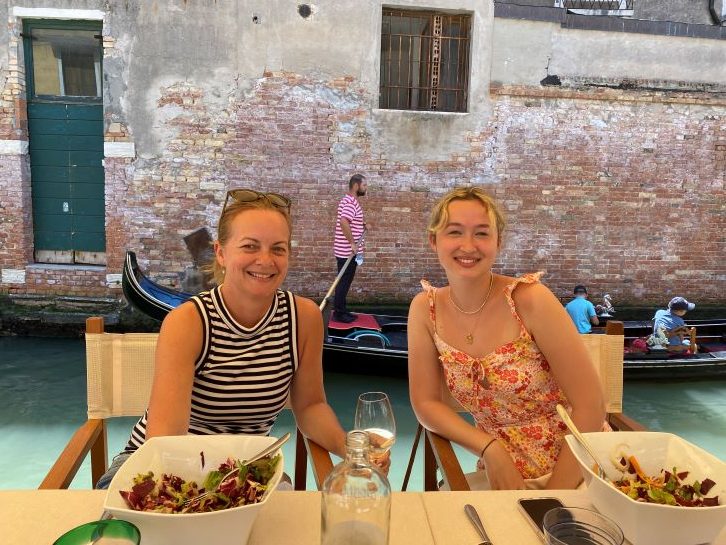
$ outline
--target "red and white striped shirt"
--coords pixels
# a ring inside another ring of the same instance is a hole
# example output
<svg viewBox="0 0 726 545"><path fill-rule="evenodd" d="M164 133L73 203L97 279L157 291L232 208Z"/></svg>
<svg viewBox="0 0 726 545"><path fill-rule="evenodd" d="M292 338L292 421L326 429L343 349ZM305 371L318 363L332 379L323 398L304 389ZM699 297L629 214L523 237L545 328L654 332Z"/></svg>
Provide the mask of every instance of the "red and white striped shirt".
<svg viewBox="0 0 726 545"><path fill-rule="evenodd" d="M349 223L354 240L358 241L362 236L364 229L363 211L357 199L353 195L346 194L339 203L337 213L334 242L334 257L345 258L350 257L352 249L350 243L343 233L340 223L342 217L347 219ZM365 244L361 243L359 253L362 254L364 245Z"/></svg>

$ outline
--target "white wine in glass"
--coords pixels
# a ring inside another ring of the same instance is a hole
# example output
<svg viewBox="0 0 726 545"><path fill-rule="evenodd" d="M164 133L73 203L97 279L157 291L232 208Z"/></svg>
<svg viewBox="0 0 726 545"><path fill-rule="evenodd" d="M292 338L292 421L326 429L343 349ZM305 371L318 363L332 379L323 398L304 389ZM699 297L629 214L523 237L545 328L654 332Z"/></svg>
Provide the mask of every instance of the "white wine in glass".
<svg viewBox="0 0 726 545"><path fill-rule="evenodd" d="M388 395L382 392L367 392L359 396L355 412L354 427L368 433L371 447L370 454L371 458L374 462L383 458L395 442L396 434L396 425L391 404Z"/></svg>

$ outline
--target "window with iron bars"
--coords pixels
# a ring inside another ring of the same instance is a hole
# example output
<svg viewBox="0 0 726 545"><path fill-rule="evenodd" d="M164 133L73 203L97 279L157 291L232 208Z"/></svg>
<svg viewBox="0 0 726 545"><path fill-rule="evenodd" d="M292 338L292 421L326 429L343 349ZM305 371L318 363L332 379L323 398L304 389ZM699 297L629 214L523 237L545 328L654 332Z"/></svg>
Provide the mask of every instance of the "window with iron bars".
<svg viewBox="0 0 726 545"><path fill-rule="evenodd" d="M452 112L467 112L470 57L471 15L384 8L382 23L379 107L385 109L418 110Z"/></svg>
<svg viewBox="0 0 726 545"><path fill-rule="evenodd" d="M554 0L554 7L564 8L575 13L594 15L605 15L632 16L634 13L634 4L635 0Z"/></svg>

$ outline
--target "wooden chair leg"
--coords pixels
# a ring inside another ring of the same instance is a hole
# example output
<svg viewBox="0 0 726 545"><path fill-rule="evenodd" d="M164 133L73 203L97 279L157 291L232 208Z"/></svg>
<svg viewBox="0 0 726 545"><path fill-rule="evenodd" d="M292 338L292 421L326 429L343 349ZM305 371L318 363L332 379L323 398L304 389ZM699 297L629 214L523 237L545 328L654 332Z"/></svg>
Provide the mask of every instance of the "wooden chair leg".
<svg viewBox="0 0 726 545"><path fill-rule="evenodd" d="M306 490L307 472L307 449L305 443L305 439L302 433L297 428L296 439L295 473L294 476L294 490Z"/></svg>
<svg viewBox="0 0 726 545"><path fill-rule="evenodd" d="M91 448L91 477L92 481L91 486L93 487L108 469L108 451L107 428L106 421L102 419L102 428L98 438L93 444Z"/></svg>
<svg viewBox="0 0 726 545"><path fill-rule="evenodd" d="M423 429L422 425L419 422L413 443L411 453L409 459L408 465L406 470L401 490L405 492L407 489L416 455L418 448L418 446Z"/></svg>
<svg viewBox="0 0 726 545"><path fill-rule="evenodd" d="M321 490L324 482L327 477L333 469L333 464L331 458L330 453L312 440L306 438L305 443L312 468L317 490Z"/></svg>
<svg viewBox="0 0 726 545"><path fill-rule="evenodd" d="M424 433L424 491L438 491L437 472L437 466L435 456L428 438Z"/></svg>
<svg viewBox="0 0 726 545"><path fill-rule="evenodd" d="M426 438L426 442L430 447L434 460L435 467L439 468L444 482L450 491L469 491L470 488L450 441L433 432L427 430L425 434Z"/></svg>

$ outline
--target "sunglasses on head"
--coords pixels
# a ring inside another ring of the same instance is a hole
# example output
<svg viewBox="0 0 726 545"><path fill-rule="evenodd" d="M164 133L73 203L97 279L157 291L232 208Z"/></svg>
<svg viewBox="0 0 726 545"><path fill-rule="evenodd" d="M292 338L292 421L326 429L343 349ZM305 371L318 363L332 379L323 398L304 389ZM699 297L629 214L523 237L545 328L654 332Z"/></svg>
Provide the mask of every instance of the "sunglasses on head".
<svg viewBox="0 0 726 545"><path fill-rule="evenodd" d="M222 211L224 212L230 199L243 203L252 203L261 200L267 200L273 207L287 210L289 212L291 207L291 203L290 199L283 195L271 192L267 193L249 189L232 189L227 192L224 205Z"/></svg>

